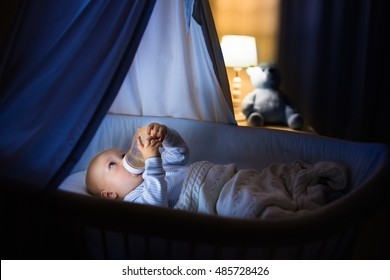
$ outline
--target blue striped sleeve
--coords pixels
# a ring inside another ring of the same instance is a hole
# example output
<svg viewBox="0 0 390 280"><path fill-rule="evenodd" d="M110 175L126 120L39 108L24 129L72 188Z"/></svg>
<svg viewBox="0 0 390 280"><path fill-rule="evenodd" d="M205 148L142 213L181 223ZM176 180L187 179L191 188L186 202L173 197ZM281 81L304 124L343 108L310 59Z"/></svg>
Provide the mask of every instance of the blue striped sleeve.
<svg viewBox="0 0 390 280"><path fill-rule="evenodd" d="M159 157L155 157L145 160L145 170L142 176L144 180L143 183L134 190L127 195L124 200L127 201L145 204L155 205L168 207L168 195L167 184L165 180L165 171L162 166L162 159Z"/></svg>

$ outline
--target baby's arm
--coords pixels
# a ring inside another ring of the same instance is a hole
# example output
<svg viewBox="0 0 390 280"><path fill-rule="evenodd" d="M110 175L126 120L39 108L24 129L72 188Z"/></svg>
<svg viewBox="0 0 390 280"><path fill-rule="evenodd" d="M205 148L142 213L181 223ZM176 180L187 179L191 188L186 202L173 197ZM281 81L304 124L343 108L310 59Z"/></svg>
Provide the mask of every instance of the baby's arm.
<svg viewBox="0 0 390 280"><path fill-rule="evenodd" d="M163 142L163 148L160 150L162 159L165 164L174 165L186 165L189 160L189 150L187 145L181 135L175 130L171 128L167 128L167 132Z"/></svg>
<svg viewBox="0 0 390 280"><path fill-rule="evenodd" d="M142 175L144 180L143 183L125 197L125 201L129 201L144 204L155 205L168 207L168 195L167 184L165 180L165 171L162 165L162 161L159 150L162 145L161 140L149 136L144 142L139 135L138 140L138 146L145 160L145 170Z"/></svg>
<svg viewBox="0 0 390 280"><path fill-rule="evenodd" d="M161 157L149 157L145 162L145 170L142 175L143 180L144 179L143 183L136 188L126 196L124 200L143 204L155 205L159 206L168 207L168 193L167 182L165 181L165 177L166 173L162 165L162 161Z"/></svg>
<svg viewBox="0 0 390 280"><path fill-rule="evenodd" d="M178 132L161 124L156 123L152 123L147 126L147 131L149 135L148 139L142 143L142 139L138 138L139 147L145 159L145 170L142 176L143 176L144 182L132 192L126 196L125 200L145 204L164 206L168 207L168 194L167 183L165 180L165 171L163 167L163 162L173 165L184 165L188 162L189 156L188 147Z"/></svg>
<svg viewBox="0 0 390 280"><path fill-rule="evenodd" d="M165 178L166 173L163 167L159 148L162 147L162 142L166 133L166 127L156 123L151 123L146 127L148 136L147 139L143 139L138 135L138 146L145 160L145 170L142 176L144 180L143 183L125 197L125 201L130 201L145 204L163 206L168 207L168 194L167 185Z"/></svg>

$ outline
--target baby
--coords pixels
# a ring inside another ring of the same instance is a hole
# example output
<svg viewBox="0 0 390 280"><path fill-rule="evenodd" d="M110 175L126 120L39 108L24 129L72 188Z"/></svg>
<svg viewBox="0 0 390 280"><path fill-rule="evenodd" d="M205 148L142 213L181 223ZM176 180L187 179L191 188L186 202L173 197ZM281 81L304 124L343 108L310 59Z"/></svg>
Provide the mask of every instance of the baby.
<svg viewBox="0 0 390 280"><path fill-rule="evenodd" d="M134 174L127 171L121 162L125 153L115 148L106 150L97 155L91 162L87 170L86 180L87 190L92 195L110 199L115 199L139 203L173 207L176 203L179 197L182 185L186 172L189 155L188 147L180 135L173 129L158 123L151 123L146 126L147 134L150 136L143 142L138 135L138 146L145 160L145 171L140 174Z"/></svg>
<svg viewBox="0 0 390 280"><path fill-rule="evenodd" d="M157 123L151 123L146 128L148 136L145 141L138 136L138 146L145 160L145 171L139 175L128 172L122 164L124 153L115 149L109 149L96 156L92 161L87 171L86 181L88 190L92 195L127 201L224 216L278 218L288 214L301 213L317 209L326 203L331 192L343 191L347 185L348 174L344 166L333 162L318 162L311 164L298 160L288 163L273 163L261 170L249 169L243 169L237 170L235 164L215 164L208 161L200 161L189 164L189 150L181 136L173 129Z"/></svg>

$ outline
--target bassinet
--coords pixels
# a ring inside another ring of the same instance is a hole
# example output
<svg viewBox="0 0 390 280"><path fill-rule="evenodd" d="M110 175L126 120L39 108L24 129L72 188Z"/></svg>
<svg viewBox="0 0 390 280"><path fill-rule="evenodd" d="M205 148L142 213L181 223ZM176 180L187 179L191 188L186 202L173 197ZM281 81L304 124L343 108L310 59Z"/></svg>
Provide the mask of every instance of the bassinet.
<svg viewBox="0 0 390 280"><path fill-rule="evenodd" d="M178 79L170 70L162 80L169 76L190 86L188 92L200 92L191 106L182 106L183 111L205 109L198 118L216 121L199 121L181 118L143 117L108 114L85 152L83 146L94 132L114 99L130 65L142 33L137 33L129 39L121 34L133 29L133 23L127 21L128 16L141 14L132 10L133 3L149 6L146 10L152 9L154 1L137 1L84 1L71 3L76 13L68 15L69 22L56 21L55 13L72 12L61 8L50 10L51 5L41 5L20 1L23 5L16 26L25 32L12 34L9 47L10 59L5 54L3 72L9 74L2 77L1 123L2 195L2 228L3 238L1 252L3 259L243 259L295 259L380 258L388 256L385 228L386 215L382 206L389 182L389 163L387 146L383 144L351 142L309 134L259 128L239 127L231 123L232 114L229 110L229 99L223 100L221 92L228 97L226 73L222 72L213 76L211 72L190 70L192 74L209 76L216 88L212 89L194 80L192 75L188 80ZM127 150L135 128L151 121L156 121L173 127L183 135L191 150L191 161L208 160L217 163L236 163L239 168L253 167L261 169L274 162L289 162L299 159L311 163L321 160L335 161L345 165L350 173L350 189L348 193L310 215L278 221L238 219L206 215L150 206L103 200L87 196L82 188L84 171L92 156L103 149L114 146ZM30 30L29 21L19 20L27 14L32 19L47 13L38 27L48 27L54 34L45 41ZM69 166L74 166L72 173L58 190L42 189L54 175L65 172ZM211 34L207 43L216 45L212 58L207 57L200 61L216 71L215 63L223 64L215 39L216 34ZM161 101L161 95L187 91L169 88L173 83L166 82L163 90L159 83L154 98L146 97L141 105L146 106L150 100ZM194 59L188 59L186 49L183 57L192 63L199 62L198 54L206 52L191 38L192 50L196 51ZM194 12L204 31L207 18L202 10L195 9ZM146 72L155 66L149 63L137 63ZM178 104L172 104L170 116L176 116ZM214 92L212 108L208 110L210 92ZM50 24L52 17L59 26L53 31ZM370 225L373 216L379 219L371 230ZM207 1L184 1L201 4L207 8ZM142 30L146 23L142 20L135 29ZM58 1L61 7L67 7L68 1ZM215 108L219 101L222 105L217 115ZM144 95L153 90L136 90ZM162 7L166 7L166 1L156 1ZM113 26L106 24L111 14ZM182 34L188 39L184 26ZM191 18L191 29L196 26ZM19 164L28 157L24 166ZM139 75L147 81L149 76ZM81 24L80 28L74 27L76 23ZM134 106L141 111L146 108Z"/></svg>
<svg viewBox="0 0 390 280"><path fill-rule="evenodd" d="M294 218L280 221L248 220L211 216L164 208L121 202L104 201L83 195L60 191L54 195L45 211L51 213L54 220L66 221L66 228L83 232L78 238L82 239L82 246L78 247L77 253L87 258L110 259L142 258L165 259L219 258L292 259L321 259L370 257L379 257L374 247L371 252L362 252L358 244L359 232L373 213L380 210L380 199L385 193L389 180L387 168L389 164L387 146L379 144L356 143L308 134L258 128L254 128L181 119L152 117L138 117L119 115L108 115L81 159L75 167L74 172L59 188L83 193L83 171L92 157L98 152L110 147L128 148L135 129L152 121L160 122L179 130L190 147L191 161L208 160L219 163L236 162L239 168L253 167L259 170L274 162L289 162L299 159L311 163L323 160L338 162L346 166L350 173L350 189L348 193L319 210L303 218Z"/></svg>

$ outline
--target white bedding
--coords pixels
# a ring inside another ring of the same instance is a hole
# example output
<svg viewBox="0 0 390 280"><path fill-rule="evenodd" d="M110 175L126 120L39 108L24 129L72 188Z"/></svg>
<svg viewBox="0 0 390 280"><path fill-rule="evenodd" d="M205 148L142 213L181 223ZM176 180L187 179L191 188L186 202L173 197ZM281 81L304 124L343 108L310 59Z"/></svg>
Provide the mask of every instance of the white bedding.
<svg viewBox="0 0 390 280"><path fill-rule="evenodd" d="M292 215L300 215L319 208L326 204L329 193L343 190L347 187L348 175L346 170L342 165L331 162L318 162L312 165L298 161L290 163L274 163L260 171L252 169L236 170L235 164L221 165L216 165L207 161L203 161L192 164L189 169L190 171L183 184L183 189L175 208L195 212L225 216L245 218L279 219L288 217Z"/></svg>
<svg viewBox="0 0 390 280"><path fill-rule="evenodd" d="M86 175L86 171L82 171L76 172L70 175L60 184L59 189L62 190L73 192L86 195L90 194L87 192L85 180Z"/></svg>

